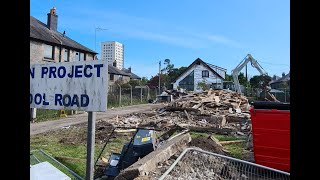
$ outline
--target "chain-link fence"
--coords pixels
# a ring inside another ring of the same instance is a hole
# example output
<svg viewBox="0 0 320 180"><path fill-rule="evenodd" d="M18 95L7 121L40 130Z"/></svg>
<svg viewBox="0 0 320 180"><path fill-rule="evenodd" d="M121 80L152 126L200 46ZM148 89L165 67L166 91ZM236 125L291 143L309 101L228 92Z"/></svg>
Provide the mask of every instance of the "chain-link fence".
<svg viewBox="0 0 320 180"><path fill-rule="evenodd" d="M271 100L273 100L272 99L268 93L259 88L245 88L243 92L244 95L250 100L256 100L265 101L266 99ZM278 89L272 89L268 92L271 94L279 101L282 102L290 102L290 89L288 88L280 88Z"/></svg>
<svg viewBox="0 0 320 180"><path fill-rule="evenodd" d="M61 111L60 110L44 109L37 109L36 111L36 115L37 121L40 121L48 119L52 119L59 118L61 114ZM63 112L67 115L71 115L74 114L75 111L69 110L65 110L65 112Z"/></svg>
<svg viewBox="0 0 320 180"><path fill-rule="evenodd" d="M156 88L150 88L147 86L126 87L123 87L119 85L112 85L114 86L109 86L108 95L108 108L113 107L125 106L132 105L148 103L149 98L150 99L155 100L157 95L158 95L158 92Z"/></svg>
<svg viewBox="0 0 320 180"><path fill-rule="evenodd" d="M77 174L58 161L48 154L42 150L41 149L39 150L34 150L30 151L30 165L34 165L43 162L48 162L65 174L71 178L73 180L83 180L85 179L81 177Z"/></svg>
<svg viewBox="0 0 320 180"><path fill-rule="evenodd" d="M159 90L156 88L151 88L147 86L127 87L123 87L120 85L112 85L114 86L109 86L108 95L108 108L125 106L141 104L145 104L149 102L150 99L155 100L157 95L159 95ZM38 109L37 107L35 114L36 115L31 115L31 120L32 120L36 119L37 122L42 121L49 119L53 119L60 118L61 112L60 110ZM79 112L80 111L65 110L65 114L67 115L78 114Z"/></svg>
<svg viewBox="0 0 320 180"><path fill-rule="evenodd" d="M183 180L194 179L231 180L258 180L262 179L266 180L285 180L290 179L290 173L274 169L245 161L214 153L209 152L196 148L186 148L182 153L163 175L158 180Z"/></svg>

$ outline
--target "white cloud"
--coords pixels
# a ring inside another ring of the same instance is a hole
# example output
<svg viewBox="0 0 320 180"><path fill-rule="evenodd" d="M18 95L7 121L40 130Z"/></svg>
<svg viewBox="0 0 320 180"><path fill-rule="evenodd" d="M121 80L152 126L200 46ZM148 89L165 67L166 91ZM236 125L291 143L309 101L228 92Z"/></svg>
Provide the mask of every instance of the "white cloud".
<svg viewBox="0 0 320 180"><path fill-rule="evenodd" d="M134 38L139 38L182 47L187 48L206 48L210 47L212 43L216 43L226 45L232 47L239 47L240 45L235 41L222 35L214 35L200 32L196 33L192 32L188 27L182 27L176 24L173 25L166 22L162 22L154 19L134 16L128 15L123 13L117 12L91 11L81 11L79 15L74 17L63 17L63 21L60 25L73 30L71 31L83 31L83 33L93 35L95 27L99 27L106 28L110 32ZM79 18L81 14L85 18ZM108 33L104 33L106 38Z"/></svg>

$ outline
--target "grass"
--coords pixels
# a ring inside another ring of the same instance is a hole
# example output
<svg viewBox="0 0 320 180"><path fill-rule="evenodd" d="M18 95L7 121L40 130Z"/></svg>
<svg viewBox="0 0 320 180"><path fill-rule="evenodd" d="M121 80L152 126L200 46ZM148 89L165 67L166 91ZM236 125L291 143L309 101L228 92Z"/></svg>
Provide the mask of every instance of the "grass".
<svg viewBox="0 0 320 180"><path fill-rule="evenodd" d="M238 159L242 159L243 151L245 149L246 145L245 141L244 143L240 143L234 144L224 145L223 147L227 150L229 151L231 156ZM234 136L228 135L223 135L213 134L214 137L220 141L228 141L237 140L241 140L244 138L239 138ZM190 134L192 138L196 138L197 137L202 136L206 137L210 135L209 133L203 133L195 132L191 132Z"/></svg>
<svg viewBox="0 0 320 180"><path fill-rule="evenodd" d="M214 137L218 139L220 141L230 141L237 140L241 140L244 138L241 138L229 135L219 135L215 134Z"/></svg>
<svg viewBox="0 0 320 180"><path fill-rule="evenodd" d="M37 116L35 120L35 122L42 122L50 120L54 120L61 119L60 115L59 114L59 110L40 109L37 109ZM131 106L131 102L130 99L124 98L123 97L121 104L121 106L119 106L119 100L113 99L108 100L107 108L114 108L118 107ZM147 104L147 100L145 99L142 100L142 103L140 99L133 99L132 101L132 105ZM71 115L71 110L65 110L65 112L67 115Z"/></svg>
<svg viewBox="0 0 320 180"><path fill-rule="evenodd" d="M30 136L30 151L33 150L41 149L53 157L59 160L63 164L76 173L81 177L85 177L86 165L86 141L82 139L86 137L86 128L82 127L72 127L68 129L62 129L58 130L45 134L41 134L34 136ZM112 152L121 153L124 144L128 142L132 136L119 136L108 143L102 155L104 158L108 159ZM242 153L245 147L245 143L240 143L238 144L232 144L224 146L226 150L230 151L232 157L242 159ZM232 136L217 135L214 135L219 141L234 140L240 139ZM98 144L96 140L95 151L95 161L104 145L104 141L102 144ZM206 136L211 135L207 133L190 132L192 139L200 136ZM56 163L52 162L53 165L62 171L69 175L64 168L63 168ZM72 138L69 143L62 141L65 138ZM34 164L35 162L34 158L31 158L29 163ZM61 159L58 157L69 157L72 159ZM74 137L75 141L71 141ZM71 144L74 142L76 144Z"/></svg>
<svg viewBox="0 0 320 180"><path fill-rule="evenodd" d="M235 158L240 159L244 158L242 157L243 155L243 150L245 149L246 145L245 141L244 143L233 144L225 145L224 146L225 149L229 151L230 151L230 155Z"/></svg>
<svg viewBox="0 0 320 180"><path fill-rule="evenodd" d="M60 140L64 137L72 135L66 131L68 130L59 130L48 134L34 136L30 138L30 151L33 150L42 149L48 154L57 159L57 157L68 157L75 158L81 160L68 159L58 160L81 177L85 177L86 159L86 142L72 145L61 143ZM116 152L120 153L124 144L129 141L127 137L120 137L113 140L112 142L108 143L102 155L104 158L108 159L111 153L112 152ZM104 145L104 143L100 144L95 144L95 161ZM62 171L61 167L55 166ZM29 163L34 163L34 161L32 162Z"/></svg>
<svg viewBox="0 0 320 180"><path fill-rule="evenodd" d="M54 120L62 118L60 116L60 112L59 110L43 109L37 109L36 120L34 121L39 122L41 122L50 120ZM65 110L66 115L71 115L72 110Z"/></svg>
<svg viewBox="0 0 320 180"><path fill-rule="evenodd" d="M207 133L194 132L190 132L191 138L195 138L201 136L205 136L206 137L210 135Z"/></svg>
<svg viewBox="0 0 320 180"><path fill-rule="evenodd" d="M44 162L46 161L53 165L53 166L57 168L68 176L72 179L75 179L76 180L77 178L65 168L58 163L54 161L47 156L42 153L43 152L38 151L34 151L32 152L33 156L30 155L30 164L32 164L33 165L38 163L39 162L35 160L35 156L40 162ZM63 164L68 167L68 165L66 165L66 164L62 162L62 164Z"/></svg>

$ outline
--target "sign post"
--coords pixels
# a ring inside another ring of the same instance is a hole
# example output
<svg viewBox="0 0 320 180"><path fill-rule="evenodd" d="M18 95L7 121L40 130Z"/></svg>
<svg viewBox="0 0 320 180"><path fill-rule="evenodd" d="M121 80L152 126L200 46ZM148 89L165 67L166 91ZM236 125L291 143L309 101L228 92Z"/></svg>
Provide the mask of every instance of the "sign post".
<svg viewBox="0 0 320 180"><path fill-rule="evenodd" d="M88 112L88 124L87 143L87 151L86 170L86 180L93 180L94 176L94 155L95 137L95 129L96 113L94 112Z"/></svg>
<svg viewBox="0 0 320 180"><path fill-rule="evenodd" d="M104 112L107 110L108 78L108 65L107 61L84 61L82 62L40 64L30 64L30 108L65 110L65 109L72 110L83 110L88 112L87 150L86 173L86 180L93 180L94 176L94 157L95 135L96 112Z"/></svg>

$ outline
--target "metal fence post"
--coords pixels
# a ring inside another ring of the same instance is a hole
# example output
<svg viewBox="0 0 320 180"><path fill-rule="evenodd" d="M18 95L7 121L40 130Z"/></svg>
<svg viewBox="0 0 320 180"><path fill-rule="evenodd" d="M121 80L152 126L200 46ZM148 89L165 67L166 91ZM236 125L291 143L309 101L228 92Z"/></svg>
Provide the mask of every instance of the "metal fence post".
<svg viewBox="0 0 320 180"><path fill-rule="evenodd" d="M147 85L146 88L147 86L147 100L151 99L150 98L150 91L149 93L150 89Z"/></svg>
<svg viewBox="0 0 320 180"><path fill-rule="evenodd" d="M284 93L285 103L286 101L286 88L284 88Z"/></svg>
<svg viewBox="0 0 320 180"><path fill-rule="evenodd" d="M140 86L140 97L142 103L142 86Z"/></svg>
<svg viewBox="0 0 320 180"><path fill-rule="evenodd" d="M129 83L128 85L130 86L130 105L132 105L132 87Z"/></svg>
<svg viewBox="0 0 320 180"><path fill-rule="evenodd" d="M31 121L36 118L36 110L38 109L34 108L29 109L31 110L30 113L31 117L30 115L30 121Z"/></svg>
<svg viewBox="0 0 320 180"><path fill-rule="evenodd" d="M118 85L119 89L119 106L121 106L121 86L120 85L116 83Z"/></svg>

